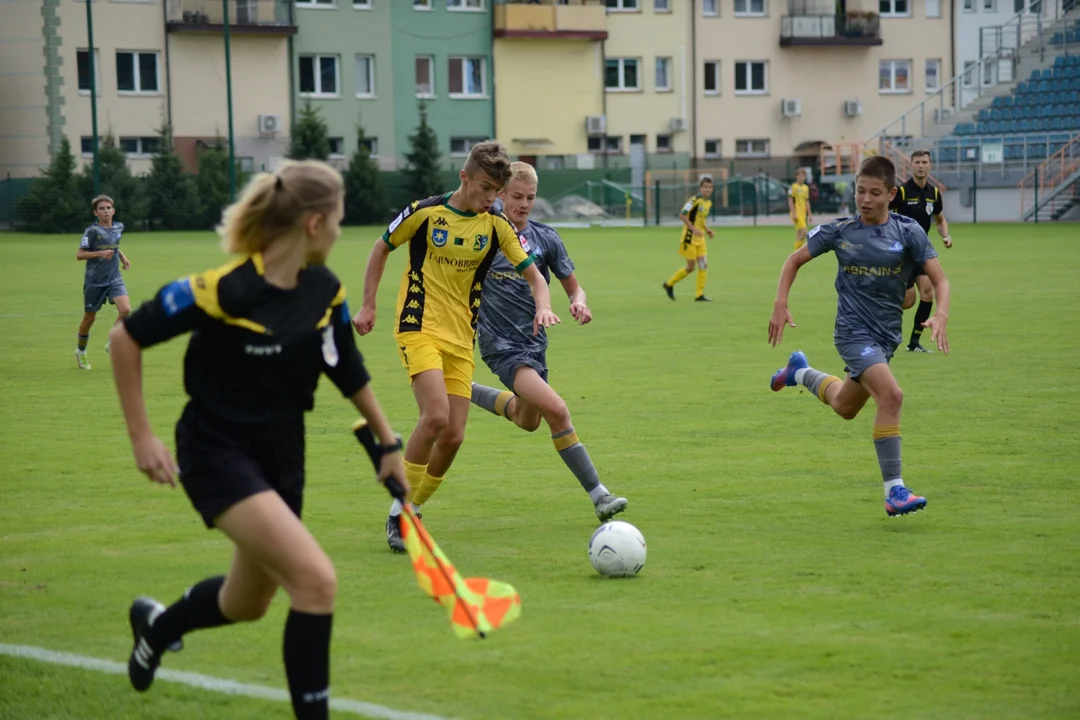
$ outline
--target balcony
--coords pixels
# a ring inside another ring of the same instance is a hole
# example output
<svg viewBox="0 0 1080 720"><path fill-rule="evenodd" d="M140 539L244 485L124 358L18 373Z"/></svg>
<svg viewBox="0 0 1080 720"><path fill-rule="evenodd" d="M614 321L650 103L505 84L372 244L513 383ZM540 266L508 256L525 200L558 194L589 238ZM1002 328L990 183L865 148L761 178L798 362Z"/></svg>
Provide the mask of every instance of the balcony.
<svg viewBox="0 0 1080 720"><path fill-rule="evenodd" d="M228 5L230 34L283 36L295 35L297 31L292 0L225 0ZM221 33L225 30L223 0L167 0L166 13L166 27L168 32L187 33Z"/></svg>
<svg viewBox="0 0 1080 720"><path fill-rule="evenodd" d="M782 16L780 47L807 46L874 46L883 44L880 29L880 18L876 13L851 11L846 14L803 14Z"/></svg>
<svg viewBox="0 0 1080 720"><path fill-rule="evenodd" d="M605 40L608 36L606 28L606 8L602 0L571 0L566 4L556 4L555 0L496 0L494 19L494 37L499 38L529 38L595 40Z"/></svg>

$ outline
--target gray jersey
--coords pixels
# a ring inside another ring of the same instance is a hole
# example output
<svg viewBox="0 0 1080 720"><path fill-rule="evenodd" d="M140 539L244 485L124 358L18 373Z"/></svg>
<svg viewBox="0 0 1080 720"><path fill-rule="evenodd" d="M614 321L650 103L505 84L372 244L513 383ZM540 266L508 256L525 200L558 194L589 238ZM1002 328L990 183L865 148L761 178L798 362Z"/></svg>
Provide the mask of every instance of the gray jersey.
<svg viewBox="0 0 1080 720"><path fill-rule="evenodd" d="M528 282L519 274L500 251L492 263L483 284L478 327L482 351L489 350L501 351L514 348L542 349L547 347L547 338L543 328L534 336L532 327L536 309ZM526 228L518 234L525 239L523 246L535 259L535 265L548 283L552 274L563 280L573 274L575 268L557 232L546 225L529 220Z"/></svg>
<svg viewBox="0 0 1080 720"><path fill-rule="evenodd" d="M95 223L88 227L81 240L80 249L90 251L115 250L112 259L98 258L91 258L87 260L84 284L92 287L108 286L120 279L120 257L119 246L124 227L123 223L115 222L107 228Z"/></svg>
<svg viewBox="0 0 1080 720"><path fill-rule="evenodd" d="M831 250L836 253L839 267L835 282L838 298L834 339L841 340L868 337L891 349L899 345L902 338L902 304L909 279L923 262L939 256L922 229L913 219L890 213L887 223L879 226L865 226L858 216L840 219L813 229L807 236L807 246L813 258Z"/></svg>

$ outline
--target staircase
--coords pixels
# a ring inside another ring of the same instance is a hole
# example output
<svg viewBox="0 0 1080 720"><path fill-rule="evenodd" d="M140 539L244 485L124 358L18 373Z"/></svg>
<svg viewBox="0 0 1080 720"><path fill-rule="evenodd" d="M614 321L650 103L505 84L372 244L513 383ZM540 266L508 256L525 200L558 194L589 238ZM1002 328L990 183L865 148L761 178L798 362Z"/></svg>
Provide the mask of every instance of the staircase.
<svg viewBox="0 0 1080 720"><path fill-rule="evenodd" d="M883 140L881 144L882 154L887 158L893 162L897 172L897 183L902 182L901 178L912 178L912 167L908 154L904 153L894 146L891 142ZM931 174L927 180L930 184L937 187L943 192L948 189L945 184Z"/></svg>
<svg viewBox="0 0 1080 720"><path fill-rule="evenodd" d="M1056 221L1061 219L1075 207L1080 204L1080 132L1063 147L1040 165L1018 184L1021 197L1021 221Z"/></svg>

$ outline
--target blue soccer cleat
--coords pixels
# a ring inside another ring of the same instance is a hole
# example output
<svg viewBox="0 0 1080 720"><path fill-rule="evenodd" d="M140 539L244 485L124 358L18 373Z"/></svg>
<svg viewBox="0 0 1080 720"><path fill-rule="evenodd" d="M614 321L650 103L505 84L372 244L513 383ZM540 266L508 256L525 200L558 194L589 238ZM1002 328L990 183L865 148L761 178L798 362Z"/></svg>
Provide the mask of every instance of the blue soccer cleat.
<svg viewBox="0 0 1080 720"><path fill-rule="evenodd" d="M802 351L796 351L792 353L786 366L778 370L772 377L770 386L773 391L778 391L785 387L793 387L797 385L795 374L797 370L807 368L808 366L808 361L805 355Z"/></svg>
<svg viewBox="0 0 1080 720"><path fill-rule="evenodd" d="M891 488L885 501L885 508L888 516L893 517L918 511L925 508L927 502L927 498L913 494L909 489L900 485Z"/></svg>

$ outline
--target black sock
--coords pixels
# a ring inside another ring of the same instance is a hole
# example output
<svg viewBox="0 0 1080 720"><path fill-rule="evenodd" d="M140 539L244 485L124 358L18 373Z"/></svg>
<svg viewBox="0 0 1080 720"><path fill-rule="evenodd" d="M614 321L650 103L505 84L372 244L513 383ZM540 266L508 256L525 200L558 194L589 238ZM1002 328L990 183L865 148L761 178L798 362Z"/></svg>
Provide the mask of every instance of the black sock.
<svg viewBox="0 0 1080 720"><path fill-rule="evenodd" d="M217 627L231 623L222 613L219 606L218 595L225 581L224 575L203 580L190 588L182 598L169 607L155 619L147 635L147 640L153 650L159 654L185 634L194 630Z"/></svg>
<svg viewBox="0 0 1080 720"><path fill-rule="evenodd" d="M921 335L924 329L922 323L929 319L931 312L933 303L929 301L920 301L914 317L914 325L908 347L917 347L920 343Z"/></svg>
<svg viewBox="0 0 1080 720"><path fill-rule="evenodd" d="M284 663L294 712L298 720L329 720L329 684L330 644L333 614L318 615L301 612L293 609L289 613L284 630Z"/></svg>

